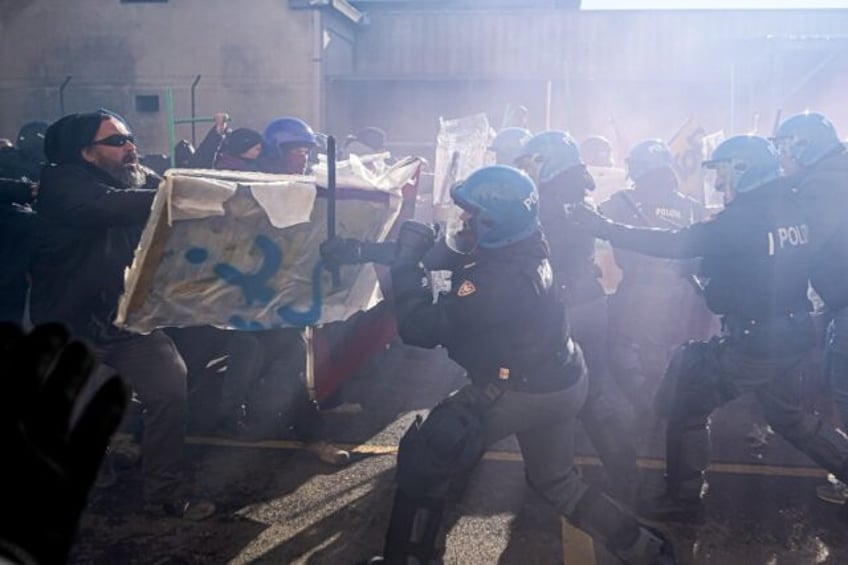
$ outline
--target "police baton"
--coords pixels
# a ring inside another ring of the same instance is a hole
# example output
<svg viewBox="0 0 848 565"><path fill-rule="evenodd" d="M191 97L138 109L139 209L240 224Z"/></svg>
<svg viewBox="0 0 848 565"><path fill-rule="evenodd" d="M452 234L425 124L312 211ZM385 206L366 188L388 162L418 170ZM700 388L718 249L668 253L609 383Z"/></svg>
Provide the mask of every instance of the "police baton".
<svg viewBox="0 0 848 565"><path fill-rule="evenodd" d="M336 235L336 141L333 135L328 135L327 140L327 239L333 239ZM339 267L337 266L331 269L332 282L334 287L338 288L341 284Z"/></svg>

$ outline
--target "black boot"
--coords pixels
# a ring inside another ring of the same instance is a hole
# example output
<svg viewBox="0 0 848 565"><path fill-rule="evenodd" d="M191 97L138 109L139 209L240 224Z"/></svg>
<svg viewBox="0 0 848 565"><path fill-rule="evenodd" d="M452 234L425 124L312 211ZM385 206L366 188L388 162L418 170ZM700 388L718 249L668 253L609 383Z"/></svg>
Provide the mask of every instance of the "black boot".
<svg viewBox="0 0 848 565"><path fill-rule="evenodd" d="M590 487L579 500L573 512L567 516L570 522L590 535L596 542L601 544L611 553L628 565L672 565L676 563L671 543L661 534L642 525L631 515L625 511L613 500L593 487Z"/></svg>
<svg viewBox="0 0 848 565"><path fill-rule="evenodd" d="M653 529L641 525L638 537L631 546L615 553L624 563L636 565L673 565L677 564L672 544L663 534Z"/></svg>
<svg viewBox="0 0 848 565"><path fill-rule="evenodd" d="M444 501L437 499L411 498L399 490L396 493L382 558L375 558L370 562L391 565L426 565L436 557L435 544L444 505Z"/></svg>
<svg viewBox="0 0 848 565"><path fill-rule="evenodd" d="M661 522L677 522L697 524L702 524L705 520L704 508L700 498L683 498L674 496L667 491L658 496L640 501L637 507L637 514L644 519Z"/></svg>

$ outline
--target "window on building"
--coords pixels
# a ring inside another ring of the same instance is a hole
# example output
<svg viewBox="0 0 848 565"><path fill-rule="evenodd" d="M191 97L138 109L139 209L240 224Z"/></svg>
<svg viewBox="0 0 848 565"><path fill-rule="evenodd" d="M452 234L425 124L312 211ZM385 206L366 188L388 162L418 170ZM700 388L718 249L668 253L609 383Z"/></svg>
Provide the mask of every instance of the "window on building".
<svg viewBox="0 0 848 565"><path fill-rule="evenodd" d="M135 103L136 111L140 113L151 113L159 111L159 95L137 95L135 98Z"/></svg>

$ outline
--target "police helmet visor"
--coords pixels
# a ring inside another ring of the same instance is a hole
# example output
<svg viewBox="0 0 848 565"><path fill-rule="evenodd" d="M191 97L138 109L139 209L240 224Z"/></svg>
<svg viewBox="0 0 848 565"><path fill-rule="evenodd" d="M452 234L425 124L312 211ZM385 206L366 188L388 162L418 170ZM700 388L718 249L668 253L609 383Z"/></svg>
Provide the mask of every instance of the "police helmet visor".
<svg viewBox="0 0 848 565"><path fill-rule="evenodd" d="M725 192L732 188L735 176L739 173L744 172L745 168L744 163L735 163L731 160L724 159L716 160L704 161L702 166L707 169L714 171L715 177L714 187L716 191Z"/></svg>
<svg viewBox="0 0 848 565"><path fill-rule="evenodd" d="M461 207L458 203L448 210L448 216L445 225L445 243L450 249L463 254L471 253L477 246L477 238L474 226L475 211L467 207Z"/></svg>
<svg viewBox="0 0 848 565"><path fill-rule="evenodd" d="M780 137L775 137L770 140L780 157L793 157L793 149L805 141L796 139L794 136L782 136Z"/></svg>

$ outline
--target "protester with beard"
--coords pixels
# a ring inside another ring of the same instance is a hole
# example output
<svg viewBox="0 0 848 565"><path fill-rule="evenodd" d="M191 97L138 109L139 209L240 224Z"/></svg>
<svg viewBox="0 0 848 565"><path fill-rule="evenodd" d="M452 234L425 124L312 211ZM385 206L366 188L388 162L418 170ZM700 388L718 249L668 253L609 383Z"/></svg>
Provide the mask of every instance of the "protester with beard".
<svg viewBox="0 0 848 565"><path fill-rule="evenodd" d="M187 499L182 489L186 383L186 367L171 339L159 330L146 335L135 335L114 327L113 320L123 285L123 272L132 262L134 250L147 220L160 178L139 165L136 143L124 119L106 109L90 113L67 115L48 127L44 149L50 165L43 170L37 206L38 221L33 238L31 315L34 323L61 322L69 326L73 334L90 341L103 364L113 368L128 380L144 407L143 462L145 511L158 515L169 515L194 520L206 518L216 510L212 502Z"/></svg>

